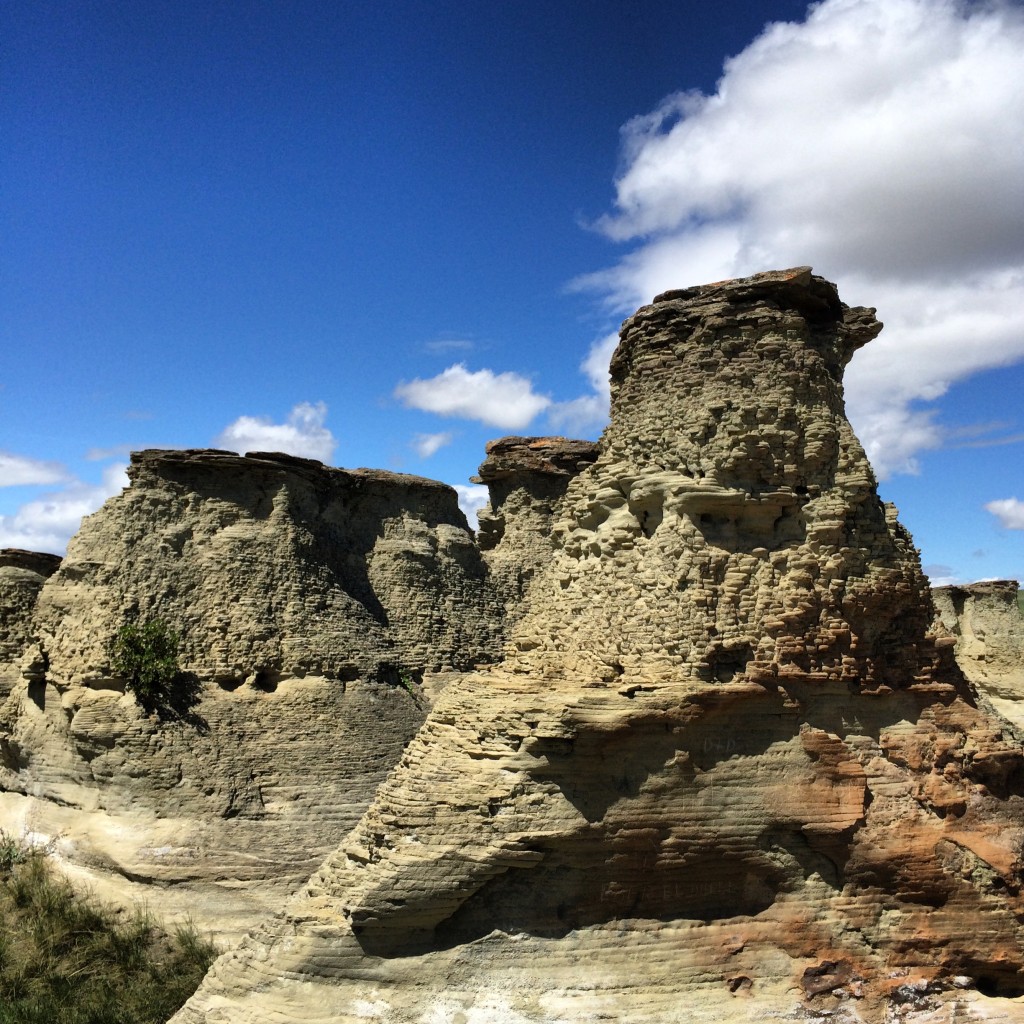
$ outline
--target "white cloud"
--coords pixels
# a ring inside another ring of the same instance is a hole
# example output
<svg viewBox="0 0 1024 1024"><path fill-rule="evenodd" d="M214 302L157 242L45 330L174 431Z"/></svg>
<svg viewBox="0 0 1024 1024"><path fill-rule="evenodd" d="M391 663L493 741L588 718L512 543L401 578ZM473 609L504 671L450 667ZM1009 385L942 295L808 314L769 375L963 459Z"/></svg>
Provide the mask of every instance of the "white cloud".
<svg viewBox="0 0 1024 1024"><path fill-rule="evenodd" d="M63 490L43 495L23 505L12 515L0 515L0 547L13 547L36 551L62 553L71 537L79 528L83 517L95 511L110 497L128 485L129 481L125 473L126 465L116 464L105 468L100 485L92 485L79 480L72 481Z"/></svg>
<svg viewBox="0 0 1024 1024"><path fill-rule="evenodd" d="M438 433L417 433L412 440L411 445L418 455L425 459L430 457L443 447L451 443L454 435L450 432L440 432Z"/></svg>
<svg viewBox="0 0 1024 1024"><path fill-rule="evenodd" d="M940 587L954 585L960 582L960 578L956 574L954 569L950 566L942 564L930 564L922 566L922 571L928 578L931 587Z"/></svg>
<svg viewBox="0 0 1024 1024"><path fill-rule="evenodd" d="M984 508L996 517L1004 528L1014 530L1024 530L1024 502L1014 497L1003 499L995 500L985 504Z"/></svg>
<svg viewBox="0 0 1024 1024"><path fill-rule="evenodd" d="M62 482L68 479L68 474L64 467L57 463L44 461L0 450L0 486L46 485Z"/></svg>
<svg viewBox="0 0 1024 1024"><path fill-rule="evenodd" d="M609 403L606 397L599 395L586 395L574 399L553 404L548 411L548 421L555 432L571 437L592 436L600 432L609 420Z"/></svg>
<svg viewBox="0 0 1024 1024"><path fill-rule="evenodd" d="M433 378L399 382L394 393L406 406L444 416L455 416L479 421L485 424L505 429L523 429L542 411L551 405L551 398L535 393L529 380L513 372L495 373L488 369L469 371L464 363L456 363Z"/></svg>
<svg viewBox="0 0 1024 1024"><path fill-rule="evenodd" d="M618 342L618 332L601 337L594 342L579 367L591 386L592 393L568 401L553 403L548 412L548 420L554 430L573 436L596 436L608 422L610 406L609 362Z"/></svg>
<svg viewBox="0 0 1024 1024"><path fill-rule="evenodd" d="M241 453L252 451L276 451L330 463L337 443L331 432L325 425L327 406L322 402L313 403L303 402L293 407L285 423L276 424L268 417L241 416L227 427L213 442L218 447Z"/></svg>
<svg viewBox="0 0 1024 1024"><path fill-rule="evenodd" d="M88 449L85 456L86 460L91 461L104 461L108 459L128 456L134 448L134 445L126 444L112 446L108 448L102 448L96 447Z"/></svg>
<svg viewBox="0 0 1024 1024"><path fill-rule="evenodd" d="M436 354L453 352L454 351L468 351L474 349L474 343L470 340L454 338L443 338L426 342L423 347L428 351Z"/></svg>
<svg viewBox="0 0 1024 1024"><path fill-rule="evenodd" d="M887 329L850 365L846 386L850 414L881 474L915 470L915 453L942 445L948 436L928 404L971 373L1024 359L1019 313L1024 297L1024 87L1024 8L1009 3L967 4L951 0L826 0L810 7L805 22L770 25L745 51L727 61L715 95L684 93L669 96L653 113L632 119L623 129L623 171L618 179L615 210L596 225L613 239L638 243L616 266L577 280L577 286L600 290L612 306L627 311L660 291L780 267L808 264L838 283L845 302L875 306Z"/></svg>
<svg viewBox="0 0 1024 1024"><path fill-rule="evenodd" d="M458 494L458 502L460 509L464 512L471 528L475 530L478 526L477 512L489 503L489 489L483 485L463 485L457 484L452 485Z"/></svg>

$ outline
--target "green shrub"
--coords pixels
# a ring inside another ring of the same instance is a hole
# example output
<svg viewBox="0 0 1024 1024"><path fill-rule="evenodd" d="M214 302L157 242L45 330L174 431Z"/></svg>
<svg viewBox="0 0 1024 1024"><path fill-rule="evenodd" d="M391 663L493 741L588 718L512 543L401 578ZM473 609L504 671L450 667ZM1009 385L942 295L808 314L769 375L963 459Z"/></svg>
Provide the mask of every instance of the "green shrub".
<svg viewBox="0 0 1024 1024"><path fill-rule="evenodd" d="M181 674L178 663L179 637L162 619L151 619L141 624L127 623L119 629L112 642L110 652L113 671L125 680L126 689L135 695L140 704L151 709L171 700L176 682Z"/></svg>
<svg viewBox="0 0 1024 1024"><path fill-rule="evenodd" d="M0 866L0 1024L164 1024L194 992L217 952L190 927L182 927L171 933L159 927L146 912L122 913L76 894L68 882L54 873L43 850L22 844L3 833L0 850L15 845L17 853Z"/></svg>

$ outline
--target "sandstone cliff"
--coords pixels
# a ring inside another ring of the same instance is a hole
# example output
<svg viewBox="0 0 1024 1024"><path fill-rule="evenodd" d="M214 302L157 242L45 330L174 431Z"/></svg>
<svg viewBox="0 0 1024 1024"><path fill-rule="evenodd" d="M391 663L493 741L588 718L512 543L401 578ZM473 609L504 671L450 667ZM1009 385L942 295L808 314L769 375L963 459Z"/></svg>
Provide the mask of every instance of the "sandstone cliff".
<svg viewBox="0 0 1024 1024"><path fill-rule="evenodd" d="M432 679L493 659L500 643L502 610L452 488L421 478L368 470L342 471L290 456L206 451L148 451L132 455L129 488L84 522L63 563L44 583L39 570L53 565L14 559L0 569L0 600L7 600L2 634L9 694L0 714L0 825L60 839L58 849L70 868L107 896L132 895L130 882L150 886L140 897L156 909L188 910L202 926L235 935L294 890L362 813L376 788L424 717ZM175 719L146 714L110 668L109 642L126 620L165 619L181 636L182 666L193 678L194 703Z"/></svg>
<svg viewBox="0 0 1024 1024"><path fill-rule="evenodd" d="M1024 729L1024 618L1019 601L1019 584L1015 579L936 588L932 592L938 624L956 638L956 658L966 675L989 696L1000 712Z"/></svg>
<svg viewBox="0 0 1024 1024"><path fill-rule="evenodd" d="M1009 998L1024 993L1021 877L1024 771L1020 742L1006 722L982 709L951 657L952 640L928 634L933 609L911 540L877 495L873 475L843 413L841 376L850 355L881 329L870 310L844 307L833 286L805 268L667 293L626 321L612 364L613 410L598 459L571 481L555 512L553 555L537 576L501 667L468 675L445 690L364 817L282 916L221 959L176 1022L561 1022L599 1020L660 1024L690 1020L823 1017L853 1020L1024 1018Z"/></svg>
<svg viewBox="0 0 1024 1024"><path fill-rule="evenodd" d="M11 687L21 676L23 659L28 656L30 664L34 657L30 652L33 642L32 617L39 592L45 581L57 570L61 560L59 556L14 549L0 549L0 696L6 697Z"/></svg>
<svg viewBox="0 0 1024 1024"><path fill-rule="evenodd" d="M487 484L490 504L478 513L478 543L488 565L494 585L503 602L507 622L515 621L521 613L526 592L537 571L549 561L552 553L551 532L557 504L562 499L571 480L598 457L599 448L596 443L557 437L532 437L510 436L487 443L486 457L472 481Z"/></svg>
<svg viewBox="0 0 1024 1024"><path fill-rule="evenodd" d="M149 451L134 454L128 472L132 486L82 525L59 572L41 594L35 620L45 642L53 681L101 681L109 675L106 642L126 617L160 615L180 631L184 668L229 687L251 678L266 687L285 677L314 675L345 680L466 668L492 657L501 622L487 588L486 572L451 488L431 480L372 470L344 471L285 455L253 453L243 457L216 451Z"/></svg>

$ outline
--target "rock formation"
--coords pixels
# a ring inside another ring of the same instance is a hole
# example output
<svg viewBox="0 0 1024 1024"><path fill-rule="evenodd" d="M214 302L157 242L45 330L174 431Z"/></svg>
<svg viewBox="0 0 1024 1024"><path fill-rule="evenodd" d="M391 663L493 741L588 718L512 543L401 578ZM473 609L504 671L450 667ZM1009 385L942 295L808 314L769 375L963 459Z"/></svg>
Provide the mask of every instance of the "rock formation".
<svg viewBox="0 0 1024 1024"><path fill-rule="evenodd" d="M1024 729L1024 622L1019 597L1019 584L1014 579L935 588L932 592L938 624L956 638L956 658L966 676L987 694L999 711L1018 726Z"/></svg>
<svg viewBox="0 0 1024 1024"><path fill-rule="evenodd" d="M488 565L495 588L502 598L507 623L515 621L521 613L526 591L537 570L549 561L552 553L551 532L555 509L572 479L597 458L599 449L596 443L557 437L532 437L510 436L487 443L486 457L472 481L487 484L490 504L478 513L478 543Z"/></svg>
<svg viewBox="0 0 1024 1024"><path fill-rule="evenodd" d="M6 697L11 687L21 674L21 661L28 654L33 644L32 615L39 592L45 581L57 570L61 560L59 556L16 549L0 549L0 697Z"/></svg>
<svg viewBox="0 0 1024 1024"><path fill-rule="evenodd" d="M554 552L537 575L500 667L466 675L445 690L361 821L283 914L221 958L176 1022L569 1022L597 1020L659 1024L686 1020L835 1017L846 1020L1023 1018L1008 998L1024 992L1021 872L1024 770L1020 743L1008 724L982 709L951 657L951 640L930 636L931 602L910 538L878 498L871 469L843 413L841 375L852 353L881 329L871 310L843 306L832 285L803 268L663 294L626 321L612 364L612 419L596 461L572 480L554 515Z"/></svg>
<svg viewBox="0 0 1024 1024"><path fill-rule="evenodd" d="M0 572L7 701L0 711L0 825L60 838L60 855L104 895L125 897L125 879L151 886L142 898L155 909L189 910L202 927L237 935L297 888L364 811L375 789L422 721L433 682L497 656L502 629L500 604L452 488L423 478L366 470L342 471L288 456L258 453L243 457L216 451L145 451L132 456L129 488L85 521L58 570L44 559L9 554ZM196 701L177 721L146 714L110 668L110 641L125 621L155 618L168 622L181 637L181 667L193 677Z"/></svg>
<svg viewBox="0 0 1024 1024"><path fill-rule="evenodd" d="M278 454L252 453L244 457L216 451L148 451L134 454L128 472L132 486L88 520L73 541L62 569L40 596L36 619L48 652L50 677L56 682L102 680L108 673L107 641L126 618L160 615L181 632L184 668L228 687L250 680L267 687L284 678L311 675L347 680L467 668L492 657L500 623L482 563L451 488L432 480L378 471L330 469L317 462Z"/></svg>

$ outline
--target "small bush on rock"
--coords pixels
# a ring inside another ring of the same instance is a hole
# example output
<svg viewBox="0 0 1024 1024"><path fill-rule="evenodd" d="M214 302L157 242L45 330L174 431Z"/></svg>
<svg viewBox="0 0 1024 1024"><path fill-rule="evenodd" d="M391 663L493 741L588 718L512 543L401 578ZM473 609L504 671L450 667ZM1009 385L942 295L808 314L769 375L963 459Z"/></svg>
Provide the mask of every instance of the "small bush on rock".
<svg viewBox="0 0 1024 1024"><path fill-rule="evenodd" d="M178 662L179 637L163 620L153 619L141 624L127 623L118 630L111 645L112 669L125 680L126 689L135 695L140 704L151 709L169 700L180 673Z"/></svg>
<svg viewBox="0 0 1024 1024"><path fill-rule="evenodd" d="M193 673L180 671L178 661L179 637L163 620L153 619L140 624L130 622L121 627L111 642L110 653L112 670L125 681L126 690L133 693L137 701L148 713L157 715L164 720L184 721L201 731L207 731L207 722L193 710L201 695L200 679Z"/></svg>

